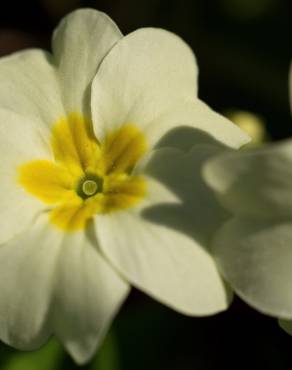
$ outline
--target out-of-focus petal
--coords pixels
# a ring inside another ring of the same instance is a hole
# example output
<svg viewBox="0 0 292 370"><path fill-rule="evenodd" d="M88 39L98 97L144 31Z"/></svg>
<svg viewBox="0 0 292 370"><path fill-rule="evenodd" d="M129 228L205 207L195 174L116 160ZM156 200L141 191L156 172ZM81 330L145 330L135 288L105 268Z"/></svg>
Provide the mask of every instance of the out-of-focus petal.
<svg viewBox="0 0 292 370"><path fill-rule="evenodd" d="M267 314L288 319L292 319L292 298L291 291L292 271L291 267L292 263L292 251L291 247L292 239L292 222L288 221L279 224L250 218L239 218L239 217L226 223L215 238L213 251L222 272L226 279L238 294L249 304L260 311Z"/></svg>
<svg viewBox="0 0 292 370"><path fill-rule="evenodd" d="M224 154L213 159L207 163L204 169L204 176L208 184L216 193L221 203L236 215L254 216L266 219L276 219L292 217L292 199L291 194L292 172L292 141L288 140L279 144L268 146L263 148L245 151L231 152Z"/></svg>

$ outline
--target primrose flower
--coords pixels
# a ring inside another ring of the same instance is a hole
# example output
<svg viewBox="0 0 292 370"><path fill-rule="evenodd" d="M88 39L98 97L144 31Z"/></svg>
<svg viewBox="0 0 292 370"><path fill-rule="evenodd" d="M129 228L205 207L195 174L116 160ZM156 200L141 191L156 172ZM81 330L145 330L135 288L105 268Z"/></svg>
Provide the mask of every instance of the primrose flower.
<svg viewBox="0 0 292 370"><path fill-rule="evenodd" d="M292 141L288 140L283 142L258 149L241 151L222 155L210 160L204 167L205 178L210 187L215 191L219 200L233 215L224 225L214 239L214 254L218 261L222 273L237 293L247 302L261 312L283 318L292 319L292 296L291 292L292 264L292 251L291 247L292 239L291 224L292 210L291 183L292 177Z"/></svg>
<svg viewBox="0 0 292 370"><path fill-rule="evenodd" d="M291 225L292 209L291 185L292 175L292 140L287 140L275 144L262 146L261 148L222 154L211 160L204 166L204 176L206 181L215 192L222 205L231 212L232 216L224 225L214 239L213 251L224 276L238 294L247 302L261 312L281 318L279 326L292 335L292 301L291 287L292 269L292 251L291 247L292 239ZM290 94L292 91L292 75L290 71Z"/></svg>
<svg viewBox="0 0 292 370"><path fill-rule="evenodd" d="M214 201L213 195L201 181L199 173L203 160L218 152L225 145L236 148L247 141L246 135L224 118L214 112L196 97L197 71L194 56L186 44L175 35L160 29L141 29L123 37L117 27L105 14L89 9L81 9L65 17L54 32L52 54L39 50L28 50L0 59L0 149L1 153L0 210L1 223L0 244L0 337L4 342L21 349L34 349L44 343L51 334L55 334L79 364L89 360L128 293L130 284L180 312L192 315L206 315L225 309L228 303L228 295L207 248L208 238L226 214ZM197 144L189 151L190 144Z"/></svg>

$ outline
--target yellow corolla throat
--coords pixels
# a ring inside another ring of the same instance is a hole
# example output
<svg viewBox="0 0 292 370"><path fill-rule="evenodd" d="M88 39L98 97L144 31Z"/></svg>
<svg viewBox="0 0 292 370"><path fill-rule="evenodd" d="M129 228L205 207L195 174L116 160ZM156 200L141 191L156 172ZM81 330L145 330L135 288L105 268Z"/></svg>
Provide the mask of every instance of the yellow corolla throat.
<svg viewBox="0 0 292 370"><path fill-rule="evenodd" d="M22 164L18 169L18 181L25 190L43 202L49 205L49 217L51 222L58 227L67 231L72 231L84 229L95 213L103 214L114 211L126 209L134 206L145 196L146 190L145 178L133 175L132 171L137 162L146 153L146 143L144 135L135 125L125 124L108 134L102 142L98 141L94 134L91 121L77 114L72 114L67 117L63 118L54 125L52 131L51 145L55 161L50 161L41 159Z"/></svg>

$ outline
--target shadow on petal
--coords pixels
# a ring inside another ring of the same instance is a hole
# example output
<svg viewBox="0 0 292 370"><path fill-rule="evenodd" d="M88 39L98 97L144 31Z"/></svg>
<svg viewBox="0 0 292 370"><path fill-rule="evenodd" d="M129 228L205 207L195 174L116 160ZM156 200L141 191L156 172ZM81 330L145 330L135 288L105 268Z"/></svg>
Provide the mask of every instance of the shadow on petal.
<svg viewBox="0 0 292 370"><path fill-rule="evenodd" d="M222 208L211 191L204 182L201 174L203 165L205 161L225 150L229 149L209 135L202 131L187 127L178 128L173 130L162 138L146 165L144 170L148 175L161 183L177 196L181 202L177 204L167 204L163 203L146 208L143 212L143 216L149 221L163 225L183 233L194 239L196 243L207 249L211 239L216 231L230 216L229 212Z"/></svg>
<svg viewBox="0 0 292 370"><path fill-rule="evenodd" d="M226 149L230 149L207 133L201 130L188 126L181 126L171 130L160 139L156 145L154 149L159 149L167 147L176 148L182 150L187 151L191 150L194 146L199 144L213 145L218 148Z"/></svg>

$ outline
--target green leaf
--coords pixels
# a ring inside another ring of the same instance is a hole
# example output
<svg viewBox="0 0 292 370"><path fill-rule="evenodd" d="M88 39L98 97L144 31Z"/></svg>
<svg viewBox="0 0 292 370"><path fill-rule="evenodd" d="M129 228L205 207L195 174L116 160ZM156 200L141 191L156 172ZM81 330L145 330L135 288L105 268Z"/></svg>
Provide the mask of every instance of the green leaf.
<svg viewBox="0 0 292 370"><path fill-rule="evenodd" d="M115 334L111 331L112 332L109 332L102 346L98 351L90 367L91 370L120 370L119 361L118 347L116 338Z"/></svg>
<svg viewBox="0 0 292 370"><path fill-rule="evenodd" d="M57 340L53 339L40 349L41 350L30 352L17 352L13 353L2 368L1 370L48 370L57 369L61 362L63 351L61 346Z"/></svg>

